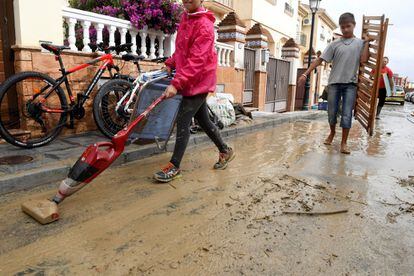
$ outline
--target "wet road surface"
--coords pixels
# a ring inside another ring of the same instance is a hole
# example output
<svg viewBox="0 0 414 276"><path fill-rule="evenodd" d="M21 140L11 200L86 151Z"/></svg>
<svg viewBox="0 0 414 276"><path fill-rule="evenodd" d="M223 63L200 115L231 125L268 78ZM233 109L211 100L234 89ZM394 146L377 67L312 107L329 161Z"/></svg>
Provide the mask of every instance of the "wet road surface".
<svg viewBox="0 0 414 276"><path fill-rule="evenodd" d="M184 177L170 185L155 185L151 179L152 173L168 161L169 153L108 170L89 186L60 205L62 220L43 227L20 212L20 204L28 199L49 197L54 194L57 183L28 192L14 193L0 197L0 275L237 275L414 275L414 267L414 125L405 116L409 107L391 107L378 123L374 137L369 138L357 122L351 132L350 147L354 152L349 156L339 154L339 136L329 148L321 143L327 133L326 120L302 121L230 140L237 153L237 157L225 172L210 169L218 156L212 145L189 150L182 165Z"/></svg>

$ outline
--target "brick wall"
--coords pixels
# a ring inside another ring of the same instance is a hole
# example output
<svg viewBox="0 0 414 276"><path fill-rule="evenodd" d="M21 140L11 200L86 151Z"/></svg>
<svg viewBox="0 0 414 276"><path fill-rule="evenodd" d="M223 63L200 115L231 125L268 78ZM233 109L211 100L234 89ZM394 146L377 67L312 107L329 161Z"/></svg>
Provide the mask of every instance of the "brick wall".
<svg viewBox="0 0 414 276"><path fill-rule="evenodd" d="M59 65L52 54L46 53L42 53L39 49L27 48L15 48L15 72L18 73L24 71L37 71L47 74L53 78L57 78L60 76L59 69ZM93 117L92 110L93 98L96 92L97 88L96 86L90 98L84 106L87 115L81 120L75 120L75 129L64 128L63 133L65 135L75 134L97 129ZM75 95L86 90L89 84L99 67L99 63L70 75L69 78L73 94ZM66 68L68 69L84 63L96 57L96 54L72 53L63 53L62 58ZM136 66L132 63L123 61L117 58L115 62L122 70L122 74L129 74L135 76L137 71ZM141 70L152 70L160 68L162 65L146 62L141 62ZM18 98L30 97L32 95L23 95L23 93L18 91ZM66 92L64 84L61 88Z"/></svg>
<svg viewBox="0 0 414 276"><path fill-rule="evenodd" d="M217 71L217 85L224 85L224 93L228 93L233 95L236 103L241 103L243 94L244 84L244 70L238 69L231 67L219 67Z"/></svg>
<svg viewBox="0 0 414 276"><path fill-rule="evenodd" d="M37 48L15 48L15 72L18 73L24 71L37 71L47 74L53 78L57 78L60 76L58 63L52 54L42 52ZM219 67L217 74L217 84L224 84L225 92L230 93L234 96L236 102L242 102L242 98L244 83L244 71L230 67ZM65 128L61 134L68 135L82 133L88 131L97 129L93 118L92 109L93 98L96 92L97 88L91 95L92 99L88 100L85 106L86 116L81 120L75 120L75 129L69 129ZM74 95L87 89L89 83L98 69L98 64L74 73L69 76L72 90ZM96 54L74 53L62 53L62 59L67 69L83 64L97 56ZM137 71L136 66L130 62L126 63L119 59L115 59L115 63L122 69L122 74L130 74L135 76ZM161 67L161 65L148 62L141 62L141 69L145 71L157 69ZM18 98L30 97L33 95L24 95L23 91L18 91ZM29 89L30 92L36 89ZM66 93L65 87L62 87Z"/></svg>

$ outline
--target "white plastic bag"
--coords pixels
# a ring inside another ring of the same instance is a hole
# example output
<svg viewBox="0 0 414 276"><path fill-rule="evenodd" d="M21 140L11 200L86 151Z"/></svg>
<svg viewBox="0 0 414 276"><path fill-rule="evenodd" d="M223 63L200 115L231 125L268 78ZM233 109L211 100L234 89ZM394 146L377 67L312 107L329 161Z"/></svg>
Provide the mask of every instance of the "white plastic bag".
<svg viewBox="0 0 414 276"><path fill-rule="evenodd" d="M207 103L210 108L214 114L218 117L221 122L223 123L224 127L228 127L229 126L235 122L236 118L235 112L232 104L228 98L229 97L220 97L212 96L207 99ZM223 93L218 93L221 94L225 94Z"/></svg>

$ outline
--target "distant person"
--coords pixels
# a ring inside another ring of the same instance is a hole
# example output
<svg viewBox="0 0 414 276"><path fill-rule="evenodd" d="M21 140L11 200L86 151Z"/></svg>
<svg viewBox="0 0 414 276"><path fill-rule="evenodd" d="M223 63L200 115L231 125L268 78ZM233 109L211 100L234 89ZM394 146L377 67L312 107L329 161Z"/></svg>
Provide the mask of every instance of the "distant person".
<svg viewBox="0 0 414 276"><path fill-rule="evenodd" d="M385 103L385 100L387 96L387 92L383 75L384 73L389 80L391 91L394 91L393 73L389 67L387 67L388 62L389 64L389 59L388 57L384 57L383 59L381 71L381 75L379 79L379 90L378 97L379 99L377 108L376 119L380 119L380 114L383 107ZM373 70L373 73L375 73L375 70Z"/></svg>
<svg viewBox="0 0 414 276"><path fill-rule="evenodd" d="M332 69L330 73L328 84L328 117L330 128L330 134L323 144L331 145L336 133L337 116L340 102L342 101L341 123L342 131L341 153L346 154L350 154L347 144L350 129L352 125L353 111L356 99L358 78L357 74L360 63L364 63L368 61L369 57L369 44L367 39L365 41L355 37L354 32L356 24L353 13L345 13L340 16L339 21L342 37L330 43L320 57L316 59L299 79L299 85L304 85L309 74L324 61L328 63L332 63Z"/></svg>

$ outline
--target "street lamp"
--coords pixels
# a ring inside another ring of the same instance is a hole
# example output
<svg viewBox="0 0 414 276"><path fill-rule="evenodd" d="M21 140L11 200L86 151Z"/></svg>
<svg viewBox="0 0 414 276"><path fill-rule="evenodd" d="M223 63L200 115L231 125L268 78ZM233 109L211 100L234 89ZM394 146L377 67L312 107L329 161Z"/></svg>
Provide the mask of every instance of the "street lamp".
<svg viewBox="0 0 414 276"><path fill-rule="evenodd" d="M314 29L315 15L318 10L319 6L321 0L309 0L309 6L312 13L311 33L310 38L308 56L308 69L310 66L312 61L313 43ZM310 74L309 74L306 81L305 86L305 93L303 106L303 110L309 110L309 105L310 83Z"/></svg>

